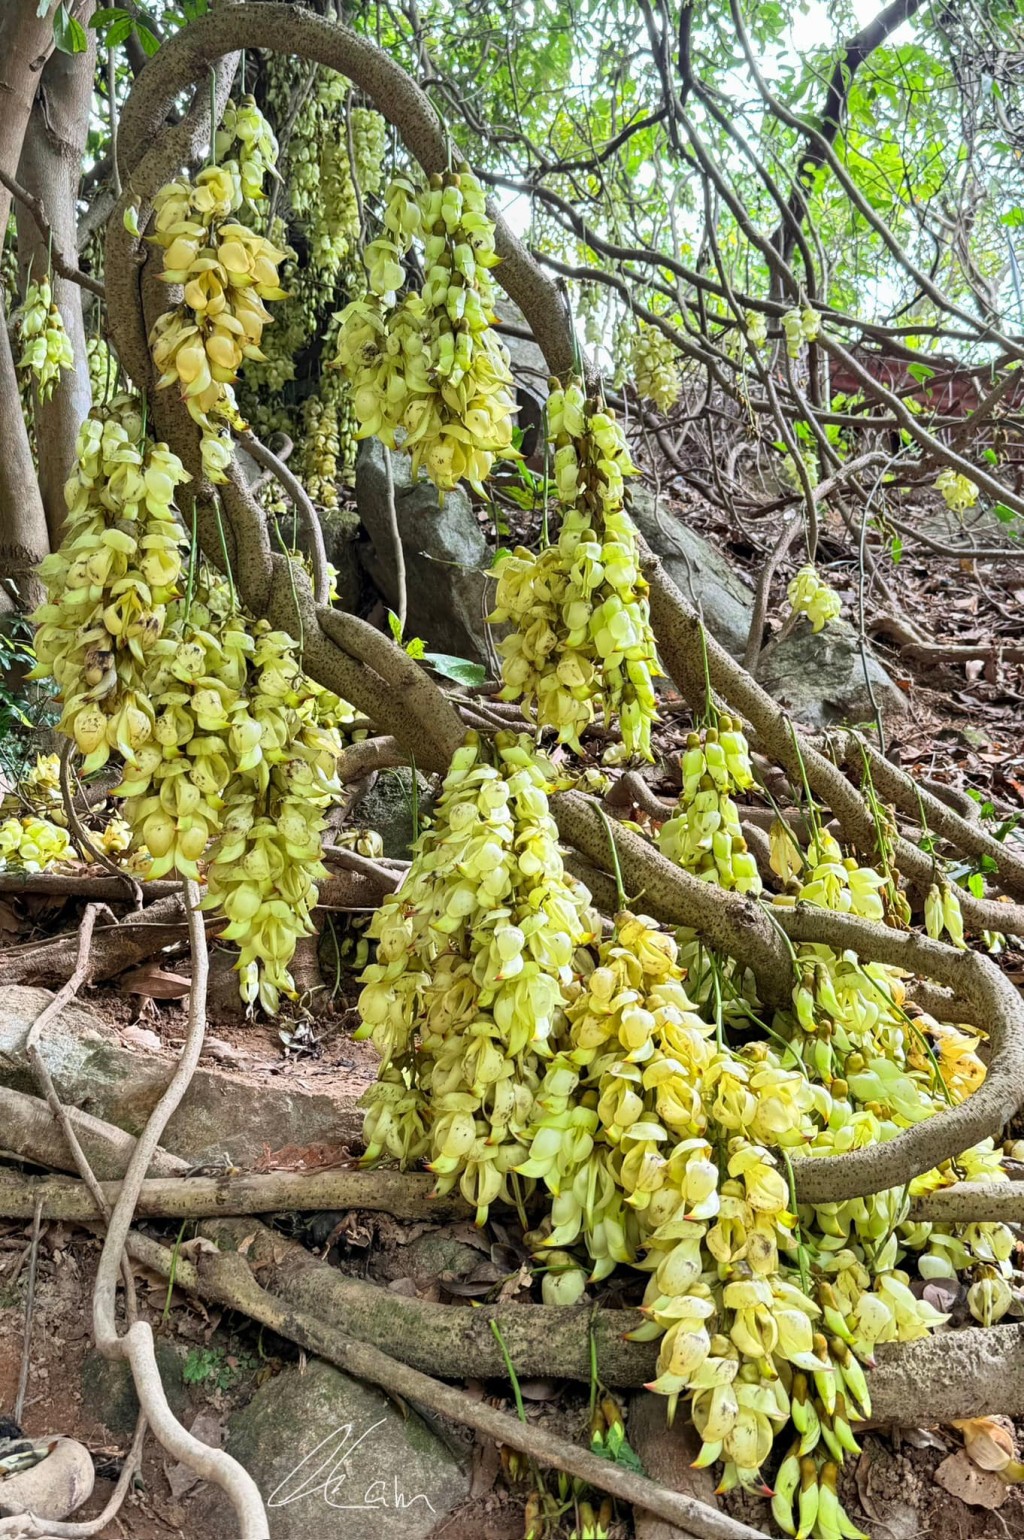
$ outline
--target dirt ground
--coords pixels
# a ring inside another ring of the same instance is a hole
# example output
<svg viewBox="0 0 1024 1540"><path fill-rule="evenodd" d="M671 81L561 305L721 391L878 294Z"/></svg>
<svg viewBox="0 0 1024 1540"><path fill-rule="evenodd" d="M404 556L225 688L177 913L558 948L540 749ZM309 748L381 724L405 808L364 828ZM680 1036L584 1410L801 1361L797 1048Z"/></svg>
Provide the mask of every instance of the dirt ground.
<svg viewBox="0 0 1024 1540"><path fill-rule="evenodd" d="M29 1378L22 1425L29 1436L58 1433L81 1439L95 1458L98 1474L94 1496L75 1519L99 1514L112 1491L122 1459L130 1444L133 1409L125 1371L100 1364L90 1346L90 1296L100 1243L80 1230L55 1222L44 1226L39 1247ZM954 1430L907 1430L900 1434L873 1432L862 1437L863 1454L843 1471L841 1495L850 1515L877 1540L1024 1540L1024 1488L1009 1490L1004 1505L993 1511L970 1505L944 1491L935 1481L935 1468L962 1443ZM263 1380L298 1360L297 1349L240 1318L224 1317L175 1292L168 1304L166 1281L136 1269L141 1309L154 1325L175 1411L187 1425L210 1430L246 1402ZM317 1216L305 1216L306 1239L341 1267L427 1296L453 1298L444 1282L426 1277L414 1263L415 1282L401 1264L411 1239L449 1248L467 1245L468 1224L433 1230L421 1224L403 1227L386 1216L352 1214L343 1226L317 1227ZM149 1438L140 1483L104 1536L133 1540L230 1540L211 1519L203 1488L192 1486ZM509 1484L494 1447L473 1450L471 1498L439 1524L435 1540L519 1540L530 1480ZM31 1225L8 1223L0 1233L0 1407L9 1412L14 1404L22 1361ZM528 1415L580 1441L586 1441L587 1389L528 1381L522 1386ZM766 1503L736 1491L721 1502L727 1513L774 1533ZM610 1532L613 1540L633 1535L631 1515L622 1513ZM496 1383L472 1388L499 1401L504 1389ZM485 1283L490 1257L480 1248L479 1284ZM504 1240L486 1249L504 1265Z"/></svg>

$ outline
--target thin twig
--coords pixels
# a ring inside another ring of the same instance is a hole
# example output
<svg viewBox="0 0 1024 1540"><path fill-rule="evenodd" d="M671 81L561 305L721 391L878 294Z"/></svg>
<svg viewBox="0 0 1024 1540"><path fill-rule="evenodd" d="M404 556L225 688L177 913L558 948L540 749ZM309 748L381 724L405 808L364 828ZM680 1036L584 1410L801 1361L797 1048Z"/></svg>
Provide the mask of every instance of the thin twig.
<svg viewBox="0 0 1024 1540"><path fill-rule="evenodd" d="M387 512L394 553L397 591L397 612L400 624L400 631L403 635L407 617L407 585L404 549L398 520L391 452L385 447L384 454L387 496Z"/></svg>
<svg viewBox="0 0 1024 1540"><path fill-rule="evenodd" d="M116 865L104 851L93 842L78 815L70 785L71 761L75 749L74 741L69 737L62 746L60 756L60 784L64 812L70 829L82 853L86 854L128 886L132 894L136 910L141 910L143 903L142 887L136 879Z"/></svg>
<svg viewBox="0 0 1024 1540"><path fill-rule="evenodd" d="M32 1233L30 1247L25 1316L23 1350L18 1385L13 1414L14 1422L21 1424L28 1384L31 1354L31 1336L34 1308L39 1246L42 1215L42 1202L37 1200L34 1211Z"/></svg>
<svg viewBox="0 0 1024 1540"><path fill-rule="evenodd" d="M0 169L0 182L14 198L24 205L32 216L40 232L44 245L49 248L52 267L59 276L88 290L103 300L106 296L104 285L97 279L81 271L78 266L63 254L54 242L52 230L40 199L26 189L6 172Z"/></svg>
<svg viewBox="0 0 1024 1540"><path fill-rule="evenodd" d="M776 571L802 527L800 519L793 517L783 524L781 533L765 559L758 578L750 624L743 660L743 666L756 678L756 667L761 650L763 633L772 582Z"/></svg>
<svg viewBox="0 0 1024 1540"><path fill-rule="evenodd" d="M30 1026L22 1049L42 1094L70 1149L76 1168L104 1219L109 1222L111 1211L80 1142L75 1128L57 1092L55 1085L37 1044L44 1028L57 1018L88 978L91 943L96 919L101 910L111 913L104 904L89 904L83 913L76 964L70 977ZM133 1275L125 1257L122 1267L129 1319L134 1319L136 1304Z"/></svg>
<svg viewBox="0 0 1024 1540"><path fill-rule="evenodd" d="M237 434L238 441L254 461L273 475L292 502L297 517L305 532L310 548L309 552L313 573L314 598L318 604L327 604L330 584L323 534L319 519L311 499L299 480L283 461L248 429Z"/></svg>

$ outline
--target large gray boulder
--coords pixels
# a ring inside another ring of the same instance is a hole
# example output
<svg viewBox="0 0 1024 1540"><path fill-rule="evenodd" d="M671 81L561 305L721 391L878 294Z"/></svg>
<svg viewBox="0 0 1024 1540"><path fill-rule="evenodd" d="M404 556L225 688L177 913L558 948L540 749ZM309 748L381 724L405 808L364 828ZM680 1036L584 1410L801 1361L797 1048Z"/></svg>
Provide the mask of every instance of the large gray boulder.
<svg viewBox="0 0 1024 1540"><path fill-rule="evenodd" d="M409 456L391 453L395 507L404 555L408 604L406 637L423 637L429 649L485 663L487 656L485 615L490 605L486 596L490 552L467 493L460 487L440 497L436 488L425 477L413 482ZM373 584L392 610L398 609L399 587L385 459L388 452L378 439L370 439L361 444L356 467L356 499L359 516L371 544L360 553Z"/></svg>
<svg viewBox="0 0 1024 1540"><path fill-rule="evenodd" d="M906 698L868 647L863 659L855 629L845 621L833 622L815 636L803 619L795 631L777 646L769 646L758 665L758 680L796 720L815 728L869 722L874 716L871 690L886 720L906 711ZM680 517L643 486L632 488L632 515L639 530L683 595L700 606L708 631L735 658L743 657L752 616L753 590L712 544L686 526Z"/></svg>
<svg viewBox="0 0 1024 1540"><path fill-rule="evenodd" d="M803 619L797 629L777 646L767 651L758 667L758 682L797 720L817 730L840 725L854 726L872 722L875 714L872 693L885 722L907 712L907 698L867 646L862 655L855 629L842 619L830 623L815 635Z"/></svg>
<svg viewBox="0 0 1024 1540"><path fill-rule="evenodd" d="M226 1448L255 1477L266 1502L272 1540L424 1540L447 1514L468 1496L469 1472L448 1446L411 1410L405 1417L381 1392L316 1359L301 1369L291 1366L259 1388L249 1405L229 1419ZM213 1498L220 1512L222 1498Z"/></svg>
<svg viewBox="0 0 1024 1540"><path fill-rule="evenodd" d="M663 499L658 499L643 485L631 487L631 514L641 534L651 549L662 561L669 576L685 597L697 603L702 610L707 630L732 656L741 657L745 648L752 616L753 590L711 543L690 529Z"/></svg>

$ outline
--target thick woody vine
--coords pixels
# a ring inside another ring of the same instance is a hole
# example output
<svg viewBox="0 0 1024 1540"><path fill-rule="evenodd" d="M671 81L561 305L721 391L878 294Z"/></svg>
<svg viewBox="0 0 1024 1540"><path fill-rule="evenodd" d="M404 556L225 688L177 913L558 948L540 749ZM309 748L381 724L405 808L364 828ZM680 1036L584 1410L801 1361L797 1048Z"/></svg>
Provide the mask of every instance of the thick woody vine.
<svg viewBox="0 0 1024 1540"><path fill-rule="evenodd" d="M377 915L378 962L367 973L362 1015L384 1061L367 1122L371 1154L429 1161L442 1192L456 1185L481 1219L498 1198L518 1204L547 1187L551 1204L531 1237L538 1251L581 1279L580 1250L599 1279L621 1262L650 1272L644 1332L661 1340L656 1391L686 1403L703 1439L701 1462L724 1461L724 1484L758 1486L777 1434L792 1422L796 1434L776 1478L776 1519L790 1533L851 1533L835 1494L835 1469L871 1408L868 1377L876 1343L920 1337L936 1322L896 1266L900 1248L933 1274L976 1267L980 1319L999 1319L1008 1231L995 1219L960 1228L911 1218L907 1193L1001 1177L992 1137L1024 1098L1024 1012L1017 992L988 957L880 923L901 918L900 872L938 925L1024 934L1021 904L938 896L933 860L894 830L880 833L878 803L850 775L913 816L919 790L853 735L838 745L802 742L773 701L704 634L698 616L641 548L622 508L626 446L593 381L572 378L573 334L561 295L498 220L493 233L497 280L520 305L562 386L552 396L564 546L515 557L499 592L500 613L521 623L505 653L504 692L572 746L600 700L617 713L630 749L647 750L658 657L704 724L688 744L681 799L656 848L558 775L525 737L465 738L466 703L445 695L412 659L360 619L315 602L306 573L271 547L266 518L232 458L230 381L241 353L226 337L212 349L190 262L207 241L228 273L277 259L222 222L233 212L229 173L177 181L209 145L208 85L176 126L162 129L176 95L215 67L215 108L223 108L237 50L275 44L348 76L394 125L432 183L394 195L422 212L391 231L405 241L419 233L481 298L482 325L462 327L447 373L478 374L483 459L461 457L458 414L445 390L429 425L425 413L401 418L439 484L486 474L485 457L507 446L499 356L486 340L488 240L465 238L487 227L425 98L399 68L355 34L283 5L221 8L160 49L133 87L119 134L124 195L108 226L106 276L112 339L159 435L149 513L157 521L172 493L210 568L194 601L211 610L226 578L266 638L252 665L270 676L305 677L353 706L446 780L436 824L419 849L405 892L416 896L415 920L398 896ZM829 809L851 854L844 855L811 806L808 842L776 841L770 857L782 900L766 905L735 800L753 784L743 723L756 750ZM50 649L86 687L66 703L67 726L94 765L103 745L134 747L128 707L111 727L101 703L106 659L75 652L52 613ZM178 769L174 831L163 799L142 824L155 855L189 879L208 828ZM380 250L369 259L372 301L343 323L365 329L351 365L375 332L430 324L431 295L396 309L392 258ZM211 897L225 906L240 940L256 920L247 895L230 896L232 863L272 835L246 801L211 872ZM1024 895L1022 863L934 798L935 829L961 851L990 856L1008 895ZM614 864L618 914L608 934L559 852L559 841L585 859L602 889ZM197 719L204 733L236 728L243 759L256 745L227 676ZM528 642L533 590L569 585L542 647ZM313 802L329 795L328 750L309 711L306 732ZM297 827L284 838L316 860L316 821L291 806L292 780L278 790ZM167 541L158 582L172 588L182 567L176 540ZM118 1261L132 1195L127 1181L106 1271ZM250 985L272 1009L284 979L272 968ZM828 600L809 578L795 601L827 619ZM169 670L190 668L187 610ZM197 376L196 335L226 378ZM970 1023L990 1032L988 1073L975 1056ZM109 1275L97 1325L113 1351ZM592 582L570 560L580 546L596 550ZM203 773L219 797L227 781L212 757ZM170 225L196 216L204 233L183 238ZM257 346L263 321L249 317L245 342ZM771 1039L746 1034L773 1012ZM190 406L168 380L196 383ZM429 332L444 359L450 326ZM628 912L627 895L639 895L647 919ZM113 557L89 579L103 591ZM922 1015L910 1020L906 976ZM163 715L175 722L172 684Z"/></svg>

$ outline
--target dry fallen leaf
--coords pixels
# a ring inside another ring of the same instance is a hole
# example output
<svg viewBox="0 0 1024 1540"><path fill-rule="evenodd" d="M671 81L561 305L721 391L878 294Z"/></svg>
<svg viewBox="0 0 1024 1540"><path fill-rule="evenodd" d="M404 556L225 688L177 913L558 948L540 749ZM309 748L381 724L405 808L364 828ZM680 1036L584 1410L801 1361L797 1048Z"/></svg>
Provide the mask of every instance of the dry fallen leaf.
<svg viewBox="0 0 1024 1540"><path fill-rule="evenodd" d="M158 1034L148 1029L135 1025L122 1028L121 1034L122 1040L131 1047L142 1050L159 1052L163 1050L163 1043Z"/></svg>
<svg viewBox="0 0 1024 1540"><path fill-rule="evenodd" d="M1006 1484L1016 1484L1024 1480L1024 1467L1016 1461L1016 1451L1012 1424L1008 1419L996 1417L981 1417L952 1423L964 1436L965 1452L975 1466L987 1472L996 1472Z"/></svg>
<svg viewBox="0 0 1024 1540"><path fill-rule="evenodd" d="M1009 1488L994 1472L981 1469L972 1463L964 1450L959 1450L941 1463L935 1471L935 1482L945 1490L969 1505L992 1509L1000 1508L1009 1496Z"/></svg>
<svg viewBox="0 0 1024 1540"><path fill-rule="evenodd" d="M174 1000L181 999L189 993L191 981L182 975L165 970L153 962L124 974L120 981L123 992L145 996L154 999Z"/></svg>
<svg viewBox="0 0 1024 1540"><path fill-rule="evenodd" d="M218 1248L215 1243L205 1237L198 1236L182 1243L178 1248L178 1254L187 1260L195 1262L202 1252L218 1253Z"/></svg>
<svg viewBox="0 0 1024 1540"><path fill-rule="evenodd" d="M190 1431L193 1436L201 1442L213 1448L222 1448L225 1436L225 1427L220 1419L207 1412L200 1412L193 1421ZM164 1466L164 1472L173 1498L178 1499L197 1486L201 1478L189 1467L180 1462L171 1463L167 1462Z"/></svg>

